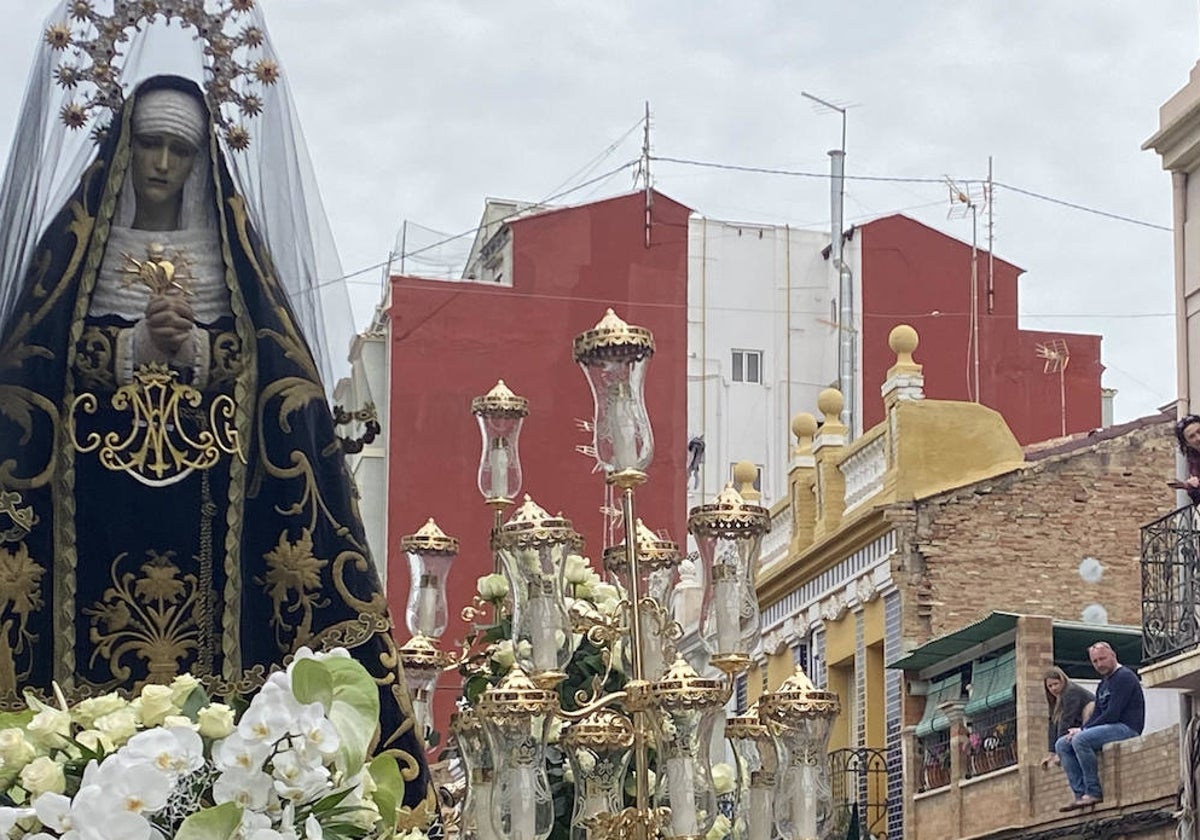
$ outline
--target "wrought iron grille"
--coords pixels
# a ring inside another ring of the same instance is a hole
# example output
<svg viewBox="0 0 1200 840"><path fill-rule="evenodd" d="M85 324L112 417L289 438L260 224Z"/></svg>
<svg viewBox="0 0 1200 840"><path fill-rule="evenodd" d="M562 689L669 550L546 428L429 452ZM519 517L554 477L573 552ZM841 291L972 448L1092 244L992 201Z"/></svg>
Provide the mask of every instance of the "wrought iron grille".
<svg viewBox="0 0 1200 840"><path fill-rule="evenodd" d="M1015 700L976 714L969 723L969 737L966 746L965 772L967 777L978 776L1017 764L1016 741L1017 730L1016 721L1016 705Z"/></svg>
<svg viewBox="0 0 1200 840"><path fill-rule="evenodd" d="M1200 642L1200 516L1190 504L1144 526L1141 531L1143 663L1155 662L1190 648Z"/></svg>
<svg viewBox="0 0 1200 840"><path fill-rule="evenodd" d="M949 785L951 761L950 750L950 730L942 730L925 737L917 739L918 754L921 765L921 776L918 783L918 792L924 792Z"/></svg>
<svg viewBox="0 0 1200 840"><path fill-rule="evenodd" d="M857 804L861 837L885 837L887 828L887 798L888 784L887 749L864 748L838 749L830 753L831 785L836 818L839 825L849 825L852 811Z"/></svg>

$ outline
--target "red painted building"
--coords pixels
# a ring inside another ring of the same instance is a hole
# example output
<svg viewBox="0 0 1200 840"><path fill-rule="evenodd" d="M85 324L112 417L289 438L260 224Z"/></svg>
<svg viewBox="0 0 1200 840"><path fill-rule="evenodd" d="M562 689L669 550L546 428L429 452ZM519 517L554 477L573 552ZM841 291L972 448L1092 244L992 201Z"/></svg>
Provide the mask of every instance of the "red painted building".
<svg viewBox="0 0 1200 840"><path fill-rule="evenodd" d="M970 343L972 246L904 216L895 214L857 227L852 235L860 239L863 325L863 428L869 428L884 419L879 390L894 359L886 340L894 325L906 322L917 329L921 342L915 357L924 365L925 393L933 399L971 400L974 396L975 364ZM1064 418L1068 434L1099 428L1102 423L1101 376L1101 335L1021 330L1018 326L1018 279L1024 269L994 257L989 286L987 251L977 252L978 358L979 401L1001 413L1022 445L1062 435ZM1070 358L1060 376L1064 351ZM1059 361L1043 357L1057 354Z"/></svg>
<svg viewBox="0 0 1200 840"><path fill-rule="evenodd" d="M688 207L654 192L648 218L645 193L636 193L590 204L520 216L502 223L485 221L486 238L477 239L476 248L485 258L477 279L458 281L392 276L389 316L391 323L389 421L388 597L399 620L408 594L408 572L397 546L401 535L413 533L431 516L460 543L460 553L450 577L451 623L444 640L461 639L469 630L455 612L474 595L476 578L493 570L488 538L493 516L475 487L481 440L469 404L501 380L531 403L520 441L523 489L552 514L562 512L586 538L585 553L599 569L605 523L606 485L592 458L576 449L592 440L579 424L592 418L592 398L585 376L572 359L572 338L597 323L610 306L627 322L652 330L657 348L648 370L646 397L656 443L649 482L637 492L638 515L651 527L682 543L685 539L687 264ZM440 732L459 690L456 676L443 676L435 705ZM403 627L396 631L401 642L409 636Z"/></svg>

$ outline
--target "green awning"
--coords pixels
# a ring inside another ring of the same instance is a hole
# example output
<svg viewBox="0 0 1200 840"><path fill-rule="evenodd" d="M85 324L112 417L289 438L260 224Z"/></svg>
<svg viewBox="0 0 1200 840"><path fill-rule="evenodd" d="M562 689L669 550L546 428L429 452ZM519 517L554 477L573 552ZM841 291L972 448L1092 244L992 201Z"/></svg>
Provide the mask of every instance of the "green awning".
<svg viewBox="0 0 1200 840"><path fill-rule="evenodd" d="M975 665L971 685L971 698L964 707L964 713L969 717L1013 701L1016 682L1016 652L1013 648L1000 656Z"/></svg>
<svg viewBox="0 0 1200 840"><path fill-rule="evenodd" d="M924 713L922 718L915 728L916 737L925 737L935 732L947 730L950 726L949 717L938 707L944 703L961 699L962 690L961 673L957 673L933 683L929 693L926 697Z"/></svg>
<svg viewBox="0 0 1200 840"><path fill-rule="evenodd" d="M1019 614L997 611L974 623L921 645L900 658L888 663L888 668L914 672L930 671L936 676L940 664L947 662L949 667L983 656L1006 645L995 643L996 638L1015 630ZM1135 669L1142 663L1141 628L1136 626L1098 625L1059 619L1053 619L1053 640L1054 662L1073 678L1096 679L1096 675L1089 662L1087 650L1089 645L1097 641L1106 641L1115 649L1119 662Z"/></svg>

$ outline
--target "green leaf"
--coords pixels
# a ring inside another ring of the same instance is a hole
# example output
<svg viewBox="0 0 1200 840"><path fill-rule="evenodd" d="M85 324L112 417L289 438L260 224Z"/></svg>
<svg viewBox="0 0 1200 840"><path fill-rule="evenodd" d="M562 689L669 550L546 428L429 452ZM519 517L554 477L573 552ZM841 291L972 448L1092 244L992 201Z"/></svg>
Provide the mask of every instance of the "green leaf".
<svg viewBox="0 0 1200 840"><path fill-rule="evenodd" d="M346 788L345 790L339 791L329 795L320 800L312 806L312 812L317 813L326 812L330 812L346 798L353 790L353 788Z"/></svg>
<svg viewBox="0 0 1200 840"><path fill-rule="evenodd" d="M355 775L363 766L378 726L380 707L379 692L374 680L362 664L351 658L331 656L321 660L305 659L295 663L292 673L292 687L294 695L302 703L320 702L340 737L339 759L342 768L348 776Z"/></svg>
<svg viewBox="0 0 1200 840"><path fill-rule="evenodd" d="M291 677L293 694L303 703L320 702L327 715L332 707L334 689L332 672L323 666L323 662L313 659L301 659L294 664Z"/></svg>
<svg viewBox="0 0 1200 840"><path fill-rule="evenodd" d="M242 817L242 807L233 802L229 802L199 811L186 818L174 835L175 840L229 840L240 826Z"/></svg>
<svg viewBox="0 0 1200 840"><path fill-rule="evenodd" d="M382 817L381 836L389 836L395 827L397 809L404 791L404 783L397 760L392 756L384 754L374 759L369 766L369 771L376 785L372 798Z"/></svg>
<svg viewBox="0 0 1200 840"><path fill-rule="evenodd" d="M181 713L193 722L197 722L199 711L211 705L211 699L203 687L197 685L189 694L182 706Z"/></svg>

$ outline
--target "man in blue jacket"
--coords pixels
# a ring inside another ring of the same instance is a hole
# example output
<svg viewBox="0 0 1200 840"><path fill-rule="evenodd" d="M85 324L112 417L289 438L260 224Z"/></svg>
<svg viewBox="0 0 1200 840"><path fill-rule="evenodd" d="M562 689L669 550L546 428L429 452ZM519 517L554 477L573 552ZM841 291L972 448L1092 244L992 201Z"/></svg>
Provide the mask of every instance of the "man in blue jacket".
<svg viewBox="0 0 1200 840"><path fill-rule="evenodd" d="M1072 728L1056 742L1055 747L1075 798L1059 810L1068 811L1094 805L1102 801L1103 796L1098 774L1097 753L1106 743L1137 737L1143 731L1145 711L1144 695L1139 679L1134 671L1118 662L1115 651L1107 642L1100 641L1089 647L1089 654L1092 665L1102 679L1097 687L1094 712L1079 728Z"/></svg>

